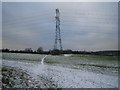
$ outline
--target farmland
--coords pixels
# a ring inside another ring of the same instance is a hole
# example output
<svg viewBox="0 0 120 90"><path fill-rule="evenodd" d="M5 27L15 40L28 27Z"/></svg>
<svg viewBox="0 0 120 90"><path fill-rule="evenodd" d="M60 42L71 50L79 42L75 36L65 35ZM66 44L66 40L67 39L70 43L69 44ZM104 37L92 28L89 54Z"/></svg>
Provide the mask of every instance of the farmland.
<svg viewBox="0 0 120 90"><path fill-rule="evenodd" d="M17 68L22 70L28 74L39 82L41 82L45 84L45 86L41 85L41 87L46 87L51 88L49 87L55 88L53 87L62 88L117 88L118 86L118 57L116 56L103 56L78 54L66 54L62 56L58 56L34 54L29 54L11 53L2 53L2 63L4 67L8 67ZM40 62L42 61L43 63ZM43 59L44 57L44 61Z"/></svg>

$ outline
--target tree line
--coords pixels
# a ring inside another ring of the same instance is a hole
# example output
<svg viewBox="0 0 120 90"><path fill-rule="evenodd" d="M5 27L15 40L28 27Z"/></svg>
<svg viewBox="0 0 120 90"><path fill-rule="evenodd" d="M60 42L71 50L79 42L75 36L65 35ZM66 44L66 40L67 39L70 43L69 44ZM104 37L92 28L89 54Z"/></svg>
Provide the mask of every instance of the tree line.
<svg viewBox="0 0 120 90"><path fill-rule="evenodd" d="M11 50L7 48L0 50L2 52L16 53L26 53L39 54L50 54L54 55L67 54L82 54L95 55L101 55L114 56L119 56L120 55L119 51L120 52L119 50L115 50L103 51L78 51L69 49L65 50L60 50L56 49L45 51L44 51L42 47L38 47L37 50L33 50L32 48L26 48L23 50Z"/></svg>

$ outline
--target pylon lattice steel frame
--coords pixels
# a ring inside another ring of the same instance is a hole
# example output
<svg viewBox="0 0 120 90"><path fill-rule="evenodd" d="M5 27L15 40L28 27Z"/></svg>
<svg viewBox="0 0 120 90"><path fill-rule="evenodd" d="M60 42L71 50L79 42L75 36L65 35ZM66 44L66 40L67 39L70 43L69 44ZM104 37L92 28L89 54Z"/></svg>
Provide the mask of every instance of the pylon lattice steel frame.
<svg viewBox="0 0 120 90"><path fill-rule="evenodd" d="M61 39L60 26L60 20L59 16L60 18L59 9L56 9L56 17L55 15L56 23L56 27L55 36L55 40L54 49L58 49L57 45L59 42L59 46L61 47L59 47L61 51L62 49L62 44Z"/></svg>

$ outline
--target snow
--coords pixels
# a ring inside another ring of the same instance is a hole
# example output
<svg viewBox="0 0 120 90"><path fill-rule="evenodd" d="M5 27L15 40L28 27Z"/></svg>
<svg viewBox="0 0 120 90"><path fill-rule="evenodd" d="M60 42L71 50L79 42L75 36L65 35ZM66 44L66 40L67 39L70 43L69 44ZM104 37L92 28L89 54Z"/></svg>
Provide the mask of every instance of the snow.
<svg viewBox="0 0 120 90"><path fill-rule="evenodd" d="M41 62L37 63L24 62L16 61L3 60L3 65L7 66L16 67L24 70L28 73L33 77L39 79L38 77L40 76L50 81L58 88L117 88L118 86L118 77L116 76L106 75L98 73L91 72L78 69L74 69L60 66L56 65L56 66L44 64L43 63L46 57L46 55Z"/></svg>
<svg viewBox="0 0 120 90"><path fill-rule="evenodd" d="M71 56L73 54L64 54L64 56Z"/></svg>
<svg viewBox="0 0 120 90"><path fill-rule="evenodd" d="M42 66L44 64L44 60L47 56L46 54L46 56L42 58L41 62Z"/></svg>

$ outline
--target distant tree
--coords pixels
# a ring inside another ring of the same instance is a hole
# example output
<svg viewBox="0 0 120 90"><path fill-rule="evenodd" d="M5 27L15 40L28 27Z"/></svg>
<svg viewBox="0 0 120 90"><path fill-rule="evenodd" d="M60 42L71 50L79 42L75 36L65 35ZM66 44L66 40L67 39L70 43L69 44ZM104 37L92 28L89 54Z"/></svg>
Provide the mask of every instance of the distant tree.
<svg viewBox="0 0 120 90"><path fill-rule="evenodd" d="M53 49L51 52L52 55L62 55L62 51L58 49Z"/></svg>
<svg viewBox="0 0 120 90"><path fill-rule="evenodd" d="M6 49L2 49L2 52L9 52L11 50L7 48Z"/></svg>
<svg viewBox="0 0 120 90"><path fill-rule="evenodd" d="M40 46L37 50L38 53L42 53L43 52L43 48L41 47Z"/></svg>
<svg viewBox="0 0 120 90"><path fill-rule="evenodd" d="M33 52L32 48L25 48L25 50L23 51L30 53L28 52Z"/></svg>
<svg viewBox="0 0 120 90"><path fill-rule="evenodd" d="M33 52L36 53L36 51Z"/></svg>
<svg viewBox="0 0 120 90"><path fill-rule="evenodd" d="M72 52L72 50L68 49L63 51L65 55L66 54L71 54Z"/></svg>

